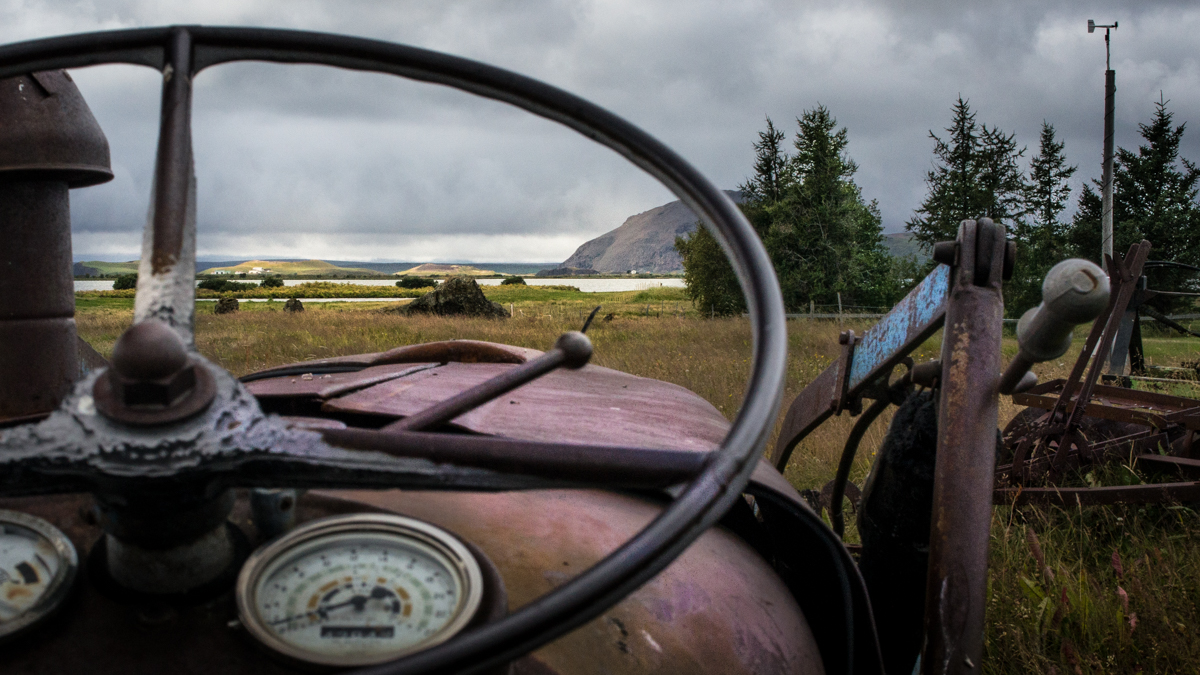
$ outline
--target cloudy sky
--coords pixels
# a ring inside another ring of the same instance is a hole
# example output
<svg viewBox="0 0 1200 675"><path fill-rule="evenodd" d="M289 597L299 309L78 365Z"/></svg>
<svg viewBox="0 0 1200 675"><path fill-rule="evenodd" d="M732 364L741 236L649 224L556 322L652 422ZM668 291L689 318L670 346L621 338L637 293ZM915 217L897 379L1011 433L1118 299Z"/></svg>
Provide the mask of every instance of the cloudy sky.
<svg viewBox="0 0 1200 675"><path fill-rule="evenodd" d="M335 32L395 41L465 56L538 78L589 99L637 124L678 151L720 187L733 188L749 175L754 137L768 115L790 132L801 111L823 102L847 128L864 195L879 201L886 231L899 231L923 197L932 157L928 132L947 126L955 97L968 98L980 121L1011 132L1034 154L1042 120L1055 124L1078 171L1076 185L1100 174L1104 37L1086 32L1086 19L1121 23L1113 38L1113 67L1117 72L1116 143L1132 148L1162 91L1178 121L1200 124L1199 8L1186 2L1088 3L1030 0L996 3L938 0L769 2L610 0L428 1L378 0L213 0L173 3L154 0L0 0L0 43L106 29L185 23L267 26ZM316 67L240 64L208 69L196 79L195 122L201 256L263 256L371 260L561 261L583 242L617 226L628 216L672 200L670 193L630 164L564 128L510 107L431 85ZM106 66L72 73L109 138L116 180L72 194L76 253L116 259L136 257L147 208L161 78L152 70L131 66ZM1185 136L1184 156L1200 160L1200 128Z"/></svg>

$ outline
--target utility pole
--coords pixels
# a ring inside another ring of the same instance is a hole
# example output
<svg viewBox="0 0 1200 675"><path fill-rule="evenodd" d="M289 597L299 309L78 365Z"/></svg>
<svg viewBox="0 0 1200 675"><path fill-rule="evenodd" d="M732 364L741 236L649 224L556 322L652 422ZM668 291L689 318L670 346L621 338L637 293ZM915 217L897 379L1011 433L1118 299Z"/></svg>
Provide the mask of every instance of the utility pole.
<svg viewBox="0 0 1200 675"><path fill-rule="evenodd" d="M1111 69L1110 32L1118 27L1118 22L1108 25L1097 25L1094 20L1088 19L1088 33L1094 33L1096 28L1105 28L1106 59L1104 135L1102 181L1102 261L1113 256L1113 171L1115 71Z"/></svg>

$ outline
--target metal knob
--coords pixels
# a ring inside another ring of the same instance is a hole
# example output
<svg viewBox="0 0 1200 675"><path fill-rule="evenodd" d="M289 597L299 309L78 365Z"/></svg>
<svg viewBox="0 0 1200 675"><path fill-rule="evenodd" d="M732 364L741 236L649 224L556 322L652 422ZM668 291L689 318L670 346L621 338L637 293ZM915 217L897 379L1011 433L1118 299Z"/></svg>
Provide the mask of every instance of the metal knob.
<svg viewBox="0 0 1200 675"><path fill-rule="evenodd" d="M1023 315L1017 326L1019 352L1005 372L1000 385L1000 393L1006 394L1032 386L1037 380L1023 377L1033 364L1058 358L1069 349L1072 339L1072 331L1076 325L1095 320L1108 304L1110 287L1108 276L1095 264L1081 259L1071 259L1058 263L1049 271L1043 284L1043 302Z"/></svg>
<svg viewBox="0 0 1200 675"><path fill-rule="evenodd" d="M94 383L93 394L98 410L113 420L134 425L158 425L184 420L204 410L215 397L215 383L206 369L190 358L181 337L166 324L157 320L146 320L127 329L115 344L110 368Z"/></svg>

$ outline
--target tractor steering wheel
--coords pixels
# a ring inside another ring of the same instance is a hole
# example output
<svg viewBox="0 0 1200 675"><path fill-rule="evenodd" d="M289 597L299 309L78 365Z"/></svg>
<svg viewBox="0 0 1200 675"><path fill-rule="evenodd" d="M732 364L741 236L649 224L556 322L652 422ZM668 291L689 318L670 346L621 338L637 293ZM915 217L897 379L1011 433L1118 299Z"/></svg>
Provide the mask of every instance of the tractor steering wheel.
<svg viewBox="0 0 1200 675"><path fill-rule="evenodd" d="M135 325L156 318L173 328L185 345L193 345L196 205L190 127L192 78L205 67L239 60L316 64L388 74L444 85L507 103L565 125L620 154L661 182L702 218L726 250L746 296L754 340L751 376L743 405L722 445L667 482L687 485L649 525L600 562L557 589L499 621L404 658L360 671L381 674L475 671L514 659L593 619L662 570L730 507L745 487L775 421L784 383L786 348L785 314L773 267L754 231L731 201L674 152L628 122L580 98L533 79L473 61L404 45L322 33L252 28L180 26L90 33L0 46L0 79L47 70L117 63L149 66L164 73L160 132L147 242L135 305ZM356 442L293 428L262 413L253 397L228 373L197 355L189 355L211 393L211 405L187 419L120 424L96 412L99 373L83 378L49 419L0 431L0 497L85 491L121 497L131 504L150 494L162 499L184 485L206 494L230 487L286 487L521 490L554 486L596 487L646 486L646 457L679 457L660 451L603 447L614 468L591 482L582 471L565 480L538 464L568 445L414 432L360 432ZM494 471L471 459L488 443L521 453L531 470L520 473ZM441 450L452 451L453 462L429 460Z"/></svg>

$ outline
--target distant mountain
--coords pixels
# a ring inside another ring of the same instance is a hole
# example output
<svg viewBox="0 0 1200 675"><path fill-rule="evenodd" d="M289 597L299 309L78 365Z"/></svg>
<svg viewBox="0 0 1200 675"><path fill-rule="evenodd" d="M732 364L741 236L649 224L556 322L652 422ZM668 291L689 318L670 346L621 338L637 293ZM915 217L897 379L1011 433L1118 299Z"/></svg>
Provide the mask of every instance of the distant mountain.
<svg viewBox="0 0 1200 675"><path fill-rule="evenodd" d="M480 276L496 276L496 271L480 269L469 265L426 263L404 270L395 272L394 275L413 276L444 276L457 275Z"/></svg>
<svg viewBox="0 0 1200 675"><path fill-rule="evenodd" d="M639 273L663 273L682 272L682 260L674 248L675 238L691 232L697 227L698 216L680 201L675 201L630 217L619 227L580 246L560 267L589 268L604 273L626 273L633 270ZM736 202L742 202L742 193L726 190L726 194Z"/></svg>
<svg viewBox="0 0 1200 675"><path fill-rule="evenodd" d="M909 232L899 232L901 233L884 234L884 242L890 254L895 257L899 257L914 256L919 262L923 263L930 258L929 252L925 251Z"/></svg>
<svg viewBox="0 0 1200 675"><path fill-rule="evenodd" d="M222 273L235 274L240 273L257 274L320 275L343 276L352 274L357 275L370 275L375 274L374 270L362 268L354 268L340 267L321 260L310 260L290 262L286 261L250 260L233 266L217 267L210 267L200 272L202 274L215 274Z"/></svg>

